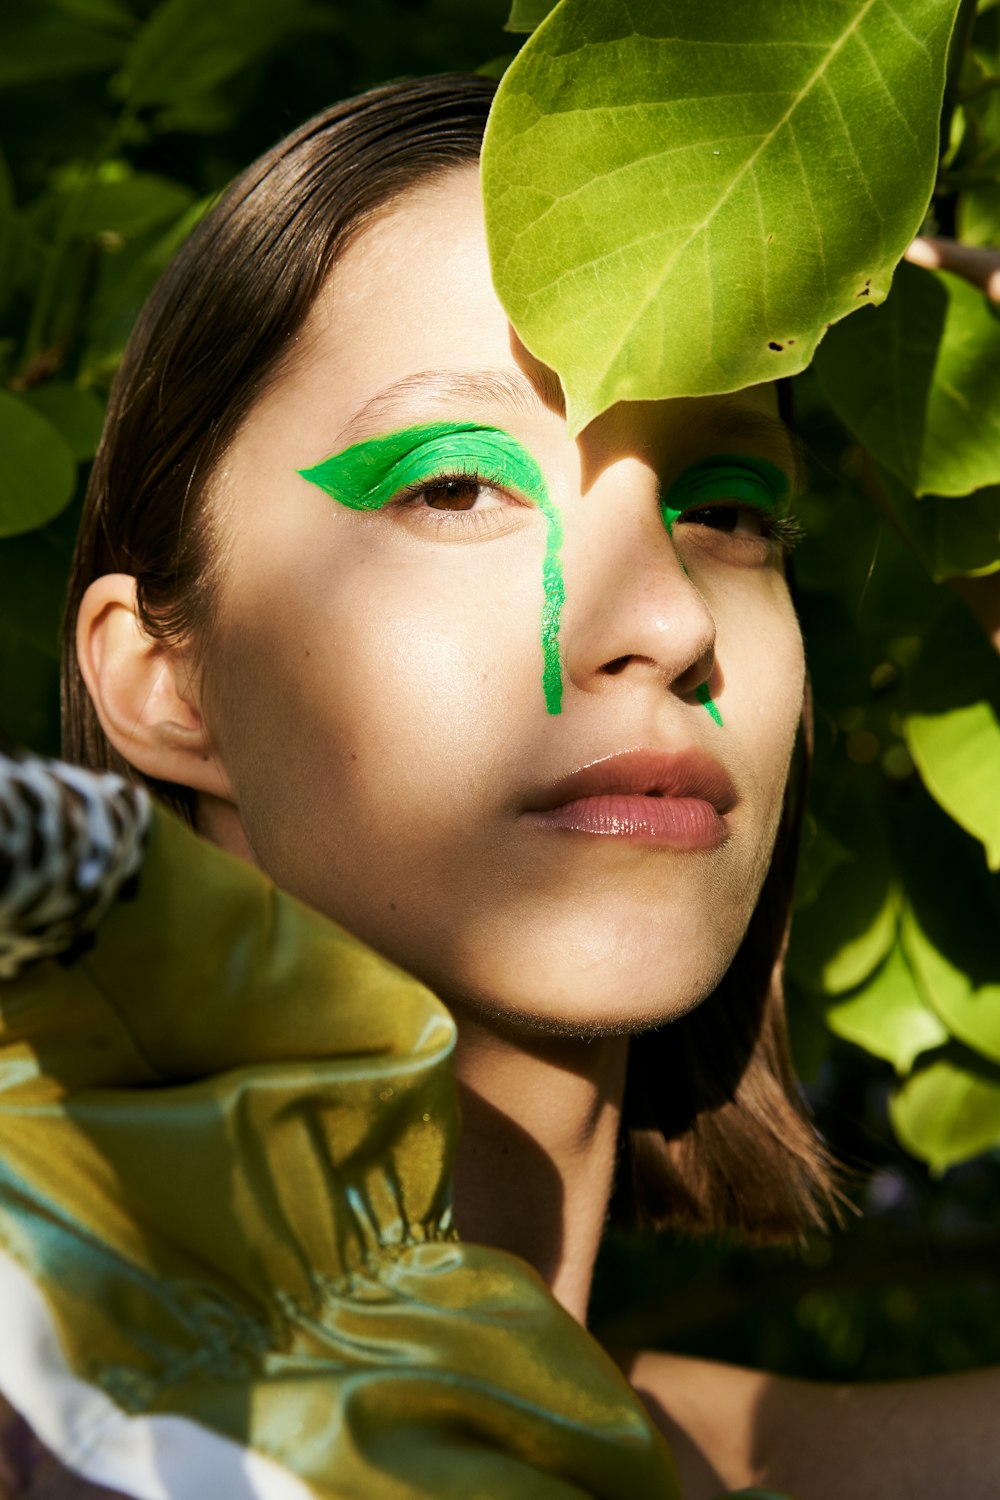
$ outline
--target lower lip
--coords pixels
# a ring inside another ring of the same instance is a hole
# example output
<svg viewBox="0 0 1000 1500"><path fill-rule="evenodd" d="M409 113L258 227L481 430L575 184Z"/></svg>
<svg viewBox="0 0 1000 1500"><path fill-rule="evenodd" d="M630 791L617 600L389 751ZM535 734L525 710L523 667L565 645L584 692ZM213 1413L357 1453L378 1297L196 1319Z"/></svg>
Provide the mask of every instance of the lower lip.
<svg viewBox="0 0 1000 1500"><path fill-rule="evenodd" d="M723 843L728 831L724 819L712 804L700 798L665 797L619 794L605 794L581 798L546 811L528 814L531 820L546 827L564 829L621 841L687 850L709 849Z"/></svg>

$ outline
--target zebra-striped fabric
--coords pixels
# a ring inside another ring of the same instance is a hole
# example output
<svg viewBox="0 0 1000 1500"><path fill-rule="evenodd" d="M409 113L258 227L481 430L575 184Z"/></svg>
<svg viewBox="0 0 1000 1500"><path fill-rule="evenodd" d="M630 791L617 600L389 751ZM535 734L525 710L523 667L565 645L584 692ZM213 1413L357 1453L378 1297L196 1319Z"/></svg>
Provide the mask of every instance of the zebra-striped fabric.
<svg viewBox="0 0 1000 1500"><path fill-rule="evenodd" d="M114 774L94 772L21 752L0 753L0 981L10 981L36 959L71 953L97 923L140 868L150 821L149 795Z"/></svg>

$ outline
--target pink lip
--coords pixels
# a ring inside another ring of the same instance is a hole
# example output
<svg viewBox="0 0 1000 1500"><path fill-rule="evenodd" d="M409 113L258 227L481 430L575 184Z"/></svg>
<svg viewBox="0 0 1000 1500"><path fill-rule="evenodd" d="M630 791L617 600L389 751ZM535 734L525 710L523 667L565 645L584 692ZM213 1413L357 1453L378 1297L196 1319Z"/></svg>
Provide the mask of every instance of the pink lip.
<svg viewBox="0 0 1000 1500"><path fill-rule="evenodd" d="M716 847L729 835L725 817L738 800L730 777L718 762L696 749L675 753L638 750L606 757L578 769L533 799L525 812L531 821L544 826L639 843L692 850Z"/></svg>

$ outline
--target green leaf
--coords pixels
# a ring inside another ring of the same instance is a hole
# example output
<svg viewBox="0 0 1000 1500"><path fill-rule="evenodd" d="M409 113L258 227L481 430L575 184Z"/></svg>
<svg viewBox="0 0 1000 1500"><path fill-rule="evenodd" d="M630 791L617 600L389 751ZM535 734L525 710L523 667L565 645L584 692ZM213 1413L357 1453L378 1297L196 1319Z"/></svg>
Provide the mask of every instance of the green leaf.
<svg viewBox="0 0 1000 1500"><path fill-rule="evenodd" d="M1000 569L1000 485L995 485L962 497L943 497L928 495L915 499L901 483L885 470L881 475L887 501L896 520L933 579L939 582L954 576L983 577Z"/></svg>
<svg viewBox="0 0 1000 1500"><path fill-rule="evenodd" d="M874 809L856 810L855 845L848 862L839 864L825 879L819 899L794 914L787 964L789 971L802 985L836 995L858 988L887 956L896 939L897 901L887 848ZM838 828L838 835L848 831Z"/></svg>
<svg viewBox="0 0 1000 1500"><path fill-rule="evenodd" d="M483 179L493 274L500 299L525 345L561 375L573 432L616 401L726 392L802 370L829 324L886 295L894 266L923 219L934 178L946 55L956 0L823 0L790 9L765 0L676 0L564 0L523 47L501 84L485 137Z"/></svg>
<svg viewBox="0 0 1000 1500"><path fill-rule="evenodd" d="M902 1084L890 1100L890 1117L895 1132L906 1149L929 1165L934 1173L939 1174L951 1166L970 1159L1000 1143L1000 1073L972 1072L954 1061L942 1059L917 1072Z"/></svg>
<svg viewBox="0 0 1000 1500"><path fill-rule="evenodd" d="M983 844L990 870L1000 870L1000 662L967 612L956 604L929 629L921 653L909 676L903 725L907 745L924 784L941 807L959 824Z"/></svg>
<svg viewBox="0 0 1000 1500"><path fill-rule="evenodd" d="M108 70L117 66L124 56L125 44L122 40L56 14L47 13L41 6L23 6L19 15L13 6L0 10L0 88L22 85Z"/></svg>
<svg viewBox="0 0 1000 1500"><path fill-rule="evenodd" d="M980 184L967 189L959 196L956 225L958 239L971 245L992 247L1000 245L1000 182Z"/></svg>
<svg viewBox="0 0 1000 1500"><path fill-rule="evenodd" d="M124 170L117 176L105 176L93 185L75 225L75 231L79 237L86 238L109 233L128 239L176 219L190 207L195 196L191 189L161 176ZM121 167L117 162L108 166Z"/></svg>
<svg viewBox="0 0 1000 1500"><path fill-rule="evenodd" d="M839 417L880 463L902 480L913 494L962 495L1000 482L1000 318L986 297L962 277L906 264L899 266L891 295L882 306L833 329L817 354L815 366L821 385Z"/></svg>
<svg viewBox="0 0 1000 1500"><path fill-rule="evenodd" d="M271 0L168 0L157 7L134 41L120 75L113 82L114 92L136 106L167 104L232 77L256 57L271 49L282 37L309 24L308 0L284 0L280 7Z"/></svg>
<svg viewBox="0 0 1000 1500"><path fill-rule="evenodd" d="M802 841L802 847L796 875L795 892L795 910L801 910L817 900L827 879L837 867L851 861L853 857L840 841L813 814L808 814Z"/></svg>
<svg viewBox="0 0 1000 1500"><path fill-rule="evenodd" d="M925 997L952 1034L974 1051L1000 1064L1000 949L996 940L1000 925L1000 903L997 881L960 859L946 863L930 891L909 892L914 899L904 907L899 938L907 959Z"/></svg>
<svg viewBox="0 0 1000 1500"><path fill-rule="evenodd" d="M76 461L85 462L94 456L100 438L104 417L104 406L93 393L62 382L51 382L24 393L22 398L32 409L48 420L62 436Z"/></svg>
<svg viewBox="0 0 1000 1500"><path fill-rule="evenodd" d="M52 424L24 402L0 391L0 536L12 536L44 525L64 508L73 494L77 464L69 447Z"/></svg>
<svg viewBox="0 0 1000 1500"><path fill-rule="evenodd" d="M892 1063L900 1074L908 1073L917 1055L948 1042L949 1033L933 1010L929 1008L915 980L903 949L897 942L881 965L861 988L826 1008L826 1022L835 1034Z"/></svg>
<svg viewBox="0 0 1000 1500"><path fill-rule="evenodd" d="M510 14L502 29L509 32L528 33L534 31L554 8L558 0L513 0Z"/></svg>

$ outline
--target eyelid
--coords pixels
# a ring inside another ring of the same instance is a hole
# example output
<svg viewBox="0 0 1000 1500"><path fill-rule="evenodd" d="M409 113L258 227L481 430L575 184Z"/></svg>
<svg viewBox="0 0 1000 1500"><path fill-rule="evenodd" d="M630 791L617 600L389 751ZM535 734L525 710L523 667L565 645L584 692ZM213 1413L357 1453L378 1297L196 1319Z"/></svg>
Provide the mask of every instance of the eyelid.
<svg viewBox="0 0 1000 1500"><path fill-rule="evenodd" d="M661 505L678 515L695 504L707 504L714 500L739 500L774 512L787 510L791 497L792 481L782 468L767 459L754 455L716 454L689 467L677 477L661 500Z"/></svg>

